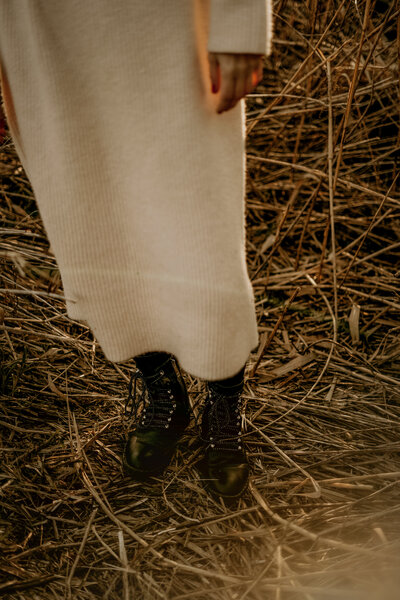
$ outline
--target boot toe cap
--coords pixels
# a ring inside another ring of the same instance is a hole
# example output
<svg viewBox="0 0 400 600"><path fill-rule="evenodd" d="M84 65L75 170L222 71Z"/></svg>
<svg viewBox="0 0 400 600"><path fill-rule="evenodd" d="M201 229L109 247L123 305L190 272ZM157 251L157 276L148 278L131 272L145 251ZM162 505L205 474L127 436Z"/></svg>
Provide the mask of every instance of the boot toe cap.
<svg viewBox="0 0 400 600"><path fill-rule="evenodd" d="M237 498L241 496L247 487L249 476L249 465L244 463L242 464L228 466L212 467L209 470L209 479L208 484L210 489L216 494L224 498Z"/></svg>
<svg viewBox="0 0 400 600"><path fill-rule="evenodd" d="M167 454L163 448L163 452L155 445L148 443L143 443L133 436L128 442L126 446L124 455L125 463L131 471L129 472L135 471L149 476L161 473L168 463L169 459L169 454Z"/></svg>

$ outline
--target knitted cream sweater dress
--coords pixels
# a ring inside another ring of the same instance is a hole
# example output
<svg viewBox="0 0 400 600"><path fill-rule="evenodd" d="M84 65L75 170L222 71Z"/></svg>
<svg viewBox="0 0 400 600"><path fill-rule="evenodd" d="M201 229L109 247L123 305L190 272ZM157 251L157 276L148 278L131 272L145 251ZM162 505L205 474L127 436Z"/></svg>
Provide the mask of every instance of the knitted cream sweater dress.
<svg viewBox="0 0 400 600"><path fill-rule="evenodd" d="M118 363L150 350L174 353L183 369L197 377L212 380L233 376L259 343L253 293L246 266L244 185L245 165L245 120L243 99L234 109L217 115L215 108L218 97L212 94L206 51L225 52L270 53L271 21L271 0L0 0L0 59L4 108L17 152L29 178L51 246L59 265L69 318L88 323L108 360Z"/></svg>

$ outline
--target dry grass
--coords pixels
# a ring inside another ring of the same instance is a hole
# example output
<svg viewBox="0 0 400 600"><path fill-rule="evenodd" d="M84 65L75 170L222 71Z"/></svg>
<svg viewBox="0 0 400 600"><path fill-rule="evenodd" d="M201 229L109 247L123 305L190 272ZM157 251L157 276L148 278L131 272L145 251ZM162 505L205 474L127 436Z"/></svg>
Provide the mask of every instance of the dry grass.
<svg viewBox="0 0 400 600"><path fill-rule="evenodd" d="M333 600L391 600L398 597L400 542L400 443L399 308L400 195L397 177L399 157L399 2L306 1L277 3L275 55L267 63L263 83L248 101L248 264L255 290L261 338L260 352L249 360L245 390L248 450L254 473L249 491L235 508L213 501L203 490L195 466L198 455L195 426L191 427L164 479L149 487L123 477L120 458L123 441L122 409L134 361L118 366L106 361L90 330L66 317L58 268L49 247L29 184L8 137L0 149L1 174L1 316L2 369L0 503L0 593L11 600L64 598L142 599ZM185 376L194 404L204 395L203 382Z"/></svg>

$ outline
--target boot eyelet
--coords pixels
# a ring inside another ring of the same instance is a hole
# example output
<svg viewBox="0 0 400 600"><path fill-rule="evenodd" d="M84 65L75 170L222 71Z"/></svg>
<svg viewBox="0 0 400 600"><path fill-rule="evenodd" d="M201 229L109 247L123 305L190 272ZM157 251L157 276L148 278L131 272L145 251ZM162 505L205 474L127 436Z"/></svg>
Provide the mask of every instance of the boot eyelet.
<svg viewBox="0 0 400 600"><path fill-rule="evenodd" d="M211 444L211 448L215 448L215 445L213 444Z"/></svg>
<svg viewBox="0 0 400 600"><path fill-rule="evenodd" d="M162 369L160 372L160 375L164 375L164 371Z"/></svg>

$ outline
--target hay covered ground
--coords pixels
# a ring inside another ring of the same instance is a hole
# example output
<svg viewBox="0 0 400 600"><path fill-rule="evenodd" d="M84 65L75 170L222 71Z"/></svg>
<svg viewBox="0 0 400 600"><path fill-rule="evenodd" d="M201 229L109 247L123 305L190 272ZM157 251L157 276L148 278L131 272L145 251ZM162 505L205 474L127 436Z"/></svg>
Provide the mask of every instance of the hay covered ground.
<svg viewBox="0 0 400 600"><path fill-rule="evenodd" d="M28 181L7 134L0 148L1 189L0 410L0 594L11 600L69 598L85 599L314 600L398 599L400 543L400 341L400 275L399 110L400 5L398 1L306 0L298 2L277 1L274 52L266 63L263 82L248 100L248 268L255 290L261 347L249 360L245 389L247 445L253 472L250 488L236 506L230 508L206 495L195 467L200 455L193 422L164 478L148 486L130 481L121 471L121 452L126 429L122 416L134 360L116 365L106 361L90 330L66 317L61 280ZM205 394L204 382L185 375L195 414Z"/></svg>

